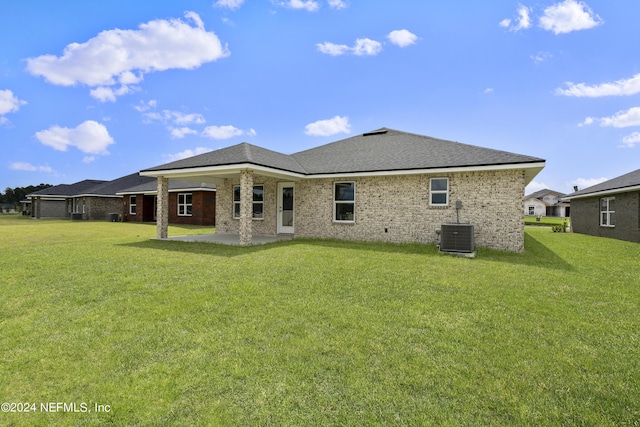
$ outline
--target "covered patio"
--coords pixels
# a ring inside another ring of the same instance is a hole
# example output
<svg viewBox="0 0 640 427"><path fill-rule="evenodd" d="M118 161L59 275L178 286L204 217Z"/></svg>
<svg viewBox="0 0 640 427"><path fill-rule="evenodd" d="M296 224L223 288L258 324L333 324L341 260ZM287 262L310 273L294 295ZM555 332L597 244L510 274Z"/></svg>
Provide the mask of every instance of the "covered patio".
<svg viewBox="0 0 640 427"><path fill-rule="evenodd" d="M189 235L181 236L174 236L154 239L156 240L169 241L194 242L202 242L226 245L247 245L247 243L242 243L239 234L232 234L214 233L212 234ZM262 236L264 235L253 235L249 245L258 245L293 239L293 235Z"/></svg>

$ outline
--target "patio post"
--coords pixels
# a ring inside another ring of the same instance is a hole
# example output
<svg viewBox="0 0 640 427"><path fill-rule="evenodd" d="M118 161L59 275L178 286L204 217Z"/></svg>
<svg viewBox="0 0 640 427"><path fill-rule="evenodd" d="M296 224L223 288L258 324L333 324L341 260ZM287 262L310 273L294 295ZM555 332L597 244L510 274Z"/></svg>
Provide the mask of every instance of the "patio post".
<svg viewBox="0 0 640 427"><path fill-rule="evenodd" d="M241 170L240 183L240 237L240 245L250 245L252 242L252 227L253 205L253 173L250 169Z"/></svg>
<svg viewBox="0 0 640 427"><path fill-rule="evenodd" d="M167 238L168 236L168 226L169 206L168 199L169 195L168 190L168 178L161 176L157 176L157 226L156 237L160 239Z"/></svg>

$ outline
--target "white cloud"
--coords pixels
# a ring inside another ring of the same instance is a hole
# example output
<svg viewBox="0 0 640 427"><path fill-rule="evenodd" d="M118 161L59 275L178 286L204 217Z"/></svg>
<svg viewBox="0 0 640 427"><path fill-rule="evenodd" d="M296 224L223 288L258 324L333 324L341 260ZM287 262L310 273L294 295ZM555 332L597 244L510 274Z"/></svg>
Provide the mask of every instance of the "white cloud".
<svg viewBox="0 0 640 427"><path fill-rule="evenodd" d="M537 64L544 62L554 57L553 56L550 52L541 51L536 54L534 54L530 55L530 58Z"/></svg>
<svg viewBox="0 0 640 427"><path fill-rule="evenodd" d="M237 10L244 2L244 0L217 0L214 4L215 7L224 7L228 8L232 10Z"/></svg>
<svg viewBox="0 0 640 427"><path fill-rule="evenodd" d="M228 139L233 137L246 135L249 136L254 136L257 134L254 129L242 130L230 125L223 126L208 126L202 131L201 136L214 139Z"/></svg>
<svg viewBox="0 0 640 427"><path fill-rule="evenodd" d="M65 47L62 56L46 55L27 59L27 71L33 75L44 77L49 83L64 86L85 85L93 88L92 96L101 101L113 101L118 96L128 93L135 89L130 86L141 82L145 73L175 69L194 69L206 63L225 57L230 54L213 32L207 32L199 15L193 12L186 12L184 17L195 25L191 25L180 19L150 21L140 25L138 30L122 30L118 29L103 31L93 38L84 43L71 43Z"/></svg>
<svg viewBox="0 0 640 427"><path fill-rule="evenodd" d="M553 5L546 8L539 20L540 27L546 30L551 31L556 35L569 32L588 29L595 27L603 23L602 19L592 11L586 3L575 0L567 0Z"/></svg>
<svg viewBox="0 0 640 427"><path fill-rule="evenodd" d="M298 10L306 10L310 12L314 12L319 10L320 6L318 2L311 0L305 0L307 1L299 0L285 0L287 1L272 0L272 3L280 6Z"/></svg>
<svg viewBox="0 0 640 427"><path fill-rule="evenodd" d="M347 7L347 5L344 1L340 0L328 0L328 3L331 8L336 9L343 9Z"/></svg>
<svg viewBox="0 0 640 427"><path fill-rule="evenodd" d="M147 102L142 101L136 106L133 107L135 110L141 113L148 111L148 110L156 108L157 104L157 100L151 100Z"/></svg>
<svg viewBox="0 0 640 427"><path fill-rule="evenodd" d="M192 113L188 114L178 111L168 110L164 110L161 112L146 112L145 108L149 109L148 106L144 104L135 109L144 111L143 116L147 119L152 121L171 122L178 125L197 124L202 124L206 123L205 117L198 113Z"/></svg>
<svg viewBox="0 0 640 427"><path fill-rule="evenodd" d="M0 90L0 124L4 124L7 120L4 116L5 114L18 111L21 105L25 105L26 101L21 100L16 97L11 90Z"/></svg>
<svg viewBox="0 0 640 427"><path fill-rule="evenodd" d="M506 28L510 31L516 32L521 30L531 28L531 21L530 17L531 9L523 5L519 5L517 12L517 17L515 22L512 26L512 20L508 18L501 21L499 24L500 27Z"/></svg>
<svg viewBox="0 0 640 427"><path fill-rule="evenodd" d="M213 151L213 149L204 147L198 147L194 150L188 149L178 153L165 155L163 156L168 162L175 161L191 157L202 154L208 152Z"/></svg>
<svg viewBox="0 0 640 427"><path fill-rule="evenodd" d="M353 49L353 53L358 56L372 56L378 54L382 49L382 43L366 38L362 39L357 39L355 45Z"/></svg>
<svg viewBox="0 0 640 427"><path fill-rule="evenodd" d="M96 160L95 156L84 156L82 160L83 163L90 163Z"/></svg>
<svg viewBox="0 0 640 427"><path fill-rule="evenodd" d="M182 127L178 128L172 127L168 128L172 137L173 138L177 139L181 139L190 134L198 134L198 131L190 128L188 127Z"/></svg>
<svg viewBox="0 0 640 427"><path fill-rule="evenodd" d="M387 37L390 41L392 43L400 47L405 47L414 44L418 38L415 34L412 33L405 29L400 30L395 30L389 33Z"/></svg>
<svg viewBox="0 0 640 427"><path fill-rule="evenodd" d="M564 83L565 88L559 88L554 92L558 95L581 97L625 96L634 95L640 93L640 74L638 74L628 79L618 80L611 83L604 83L597 85L588 85L584 83L575 84L571 82Z"/></svg>
<svg viewBox="0 0 640 427"><path fill-rule="evenodd" d="M323 42L325 43L321 43L315 44L320 52L326 54L333 56L339 56L347 53L351 51L350 47L346 45L340 45L328 42Z"/></svg>
<svg viewBox="0 0 640 427"><path fill-rule="evenodd" d="M350 53L359 56L373 56L378 54L382 49L382 45L380 42L366 38L361 39L357 39L353 47L350 47L346 45L340 45L327 42L315 44L320 52L334 56L337 56Z"/></svg>
<svg viewBox="0 0 640 427"><path fill-rule="evenodd" d="M631 148L635 147L636 144L640 144L640 132L633 132L633 133L627 136L626 136L622 139L623 145L619 146L622 147L627 148Z"/></svg>
<svg viewBox="0 0 640 427"><path fill-rule="evenodd" d="M483 92L483 93L488 94L490 94L494 92L494 88L490 87L488 88L486 88Z"/></svg>
<svg viewBox="0 0 640 427"><path fill-rule="evenodd" d="M305 126L305 134L312 136L330 136L339 133L350 133L351 129L350 128L349 118L346 116L342 117L337 115L330 119L316 121Z"/></svg>
<svg viewBox="0 0 640 427"><path fill-rule="evenodd" d="M591 178L587 179L583 178L579 178L571 182L571 187L576 186L577 186L579 190L580 190L599 184L608 180L610 179L608 178L602 177L600 178Z"/></svg>
<svg viewBox="0 0 640 427"><path fill-rule="evenodd" d="M92 120L87 120L75 128L69 128L54 126L46 130L36 132L35 137L43 144L49 146L59 151L67 151L68 147L72 146L77 148L84 153L93 154L100 154L104 155L109 154L107 147L115 142L109 134L105 126Z"/></svg>
<svg viewBox="0 0 640 427"><path fill-rule="evenodd" d="M602 127L609 127L622 128L634 126L640 126L640 107L633 107L628 110L624 111L620 111L613 115L613 116L597 119Z"/></svg>
<svg viewBox="0 0 640 427"><path fill-rule="evenodd" d="M532 181L526 186L525 191L525 195L529 195L529 194L542 190L550 188L544 183L542 182Z"/></svg>
<svg viewBox="0 0 640 427"><path fill-rule="evenodd" d="M30 163L26 162L15 162L10 164L10 169L13 170L25 171L34 172L41 172L52 173L55 171L51 167L47 166L35 166Z"/></svg>

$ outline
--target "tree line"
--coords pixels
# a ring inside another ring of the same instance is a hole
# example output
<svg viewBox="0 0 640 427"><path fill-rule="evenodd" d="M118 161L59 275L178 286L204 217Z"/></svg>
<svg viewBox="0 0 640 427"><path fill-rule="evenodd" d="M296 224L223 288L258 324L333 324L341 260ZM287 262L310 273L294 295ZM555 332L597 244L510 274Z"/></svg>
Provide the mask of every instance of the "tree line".
<svg viewBox="0 0 640 427"><path fill-rule="evenodd" d="M4 192L5 193L0 193L0 203L5 204L12 204L15 206L19 205L20 201L25 200L27 195L40 190L51 187L53 186L50 184L42 184L42 183L36 186L18 187L13 188L7 187Z"/></svg>

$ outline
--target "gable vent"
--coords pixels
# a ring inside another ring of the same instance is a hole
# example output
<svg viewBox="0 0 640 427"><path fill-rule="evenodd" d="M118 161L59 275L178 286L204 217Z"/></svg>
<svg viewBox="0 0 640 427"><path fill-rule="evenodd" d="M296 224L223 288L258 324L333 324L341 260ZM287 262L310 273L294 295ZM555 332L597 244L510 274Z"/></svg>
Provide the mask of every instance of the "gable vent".
<svg viewBox="0 0 640 427"><path fill-rule="evenodd" d="M470 253L474 251L474 226L470 224L443 224L441 227L441 237L440 250L444 252L451 252Z"/></svg>
<svg viewBox="0 0 640 427"><path fill-rule="evenodd" d="M375 131L364 133L362 135L363 137L377 135L385 134L389 131L385 129L381 129Z"/></svg>

